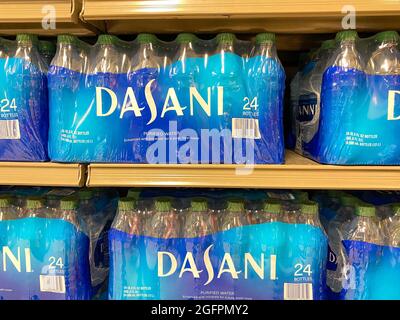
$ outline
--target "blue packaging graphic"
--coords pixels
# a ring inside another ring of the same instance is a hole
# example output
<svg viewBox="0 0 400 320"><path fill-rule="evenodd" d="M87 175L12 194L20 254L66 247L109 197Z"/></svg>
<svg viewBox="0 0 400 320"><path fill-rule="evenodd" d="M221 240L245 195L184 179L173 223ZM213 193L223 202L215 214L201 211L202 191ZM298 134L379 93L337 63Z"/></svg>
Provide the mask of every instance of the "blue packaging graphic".
<svg viewBox="0 0 400 320"><path fill-rule="evenodd" d="M1 161L48 161L47 151L48 135L48 104L46 66L39 54L36 44L38 38L28 35L19 35L16 42L0 39L0 157Z"/></svg>
<svg viewBox="0 0 400 320"><path fill-rule="evenodd" d="M58 219L32 218L14 220L0 221L0 251L2 263L0 273L0 299L15 300L49 300L90 299L91 293L90 274L88 256L89 241L87 236L80 231L72 224L66 221Z"/></svg>
<svg viewBox="0 0 400 320"><path fill-rule="evenodd" d="M58 51L48 74L50 110L49 152L52 160L63 162L113 162L148 163L282 163L284 158L282 114L285 73L276 55L273 34L258 35L255 46L249 42L237 40L232 34L221 34L216 39L207 41L185 34L178 36L177 41L172 43L164 43L150 35L142 34L132 43L122 41L115 37L107 35L100 36L96 45L91 47L72 37L63 36L59 38ZM67 45L81 55L68 63L58 60ZM79 59L83 54L92 63L83 68ZM80 66L73 69L74 63Z"/></svg>

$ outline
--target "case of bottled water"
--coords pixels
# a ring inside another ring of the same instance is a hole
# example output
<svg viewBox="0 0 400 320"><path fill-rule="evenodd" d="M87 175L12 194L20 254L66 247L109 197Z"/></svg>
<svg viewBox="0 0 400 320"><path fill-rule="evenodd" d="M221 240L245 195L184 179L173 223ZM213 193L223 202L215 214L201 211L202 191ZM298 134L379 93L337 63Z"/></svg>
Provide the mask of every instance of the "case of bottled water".
<svg viewBox="0 0 400 320"><path fill-rule="evenodd" d="M321 48L309 55L308 63L293 79L291 85L291 109L296 119L295 126L292 130L296 140L295 150L321 163L352 165L398 165L400 157L400 145L397 138L400 133L399 121L400 117L400 63L399 34L394 31L381 32L370 38L359 38L355 30L338 32L334 41L325 41Z"/></svg>
<svg viewBox="0 0 400 320"><path fill-rule="evenodd" d="M157 190L157 194L134 190L119 200L117 215L110 231L110 262L109 299L125 300L168 299L176 300L197 299L306 299L324 299L326 291L326 268L328 249L327 237L319 221L317 203L309 201L306 193L267 192L210 190L180 191L176 194Z"/></svg>
<svg viewBox="0 0 400 320"><path fill-rule="evenodd" d="M275 35L268 33L258 34L253 42L238 40L233 34L223 33L210 40L203 40L191 34L179 34L174 42L164 42L150 34L139 34L134 41L128 42L111 35L100 35L96 44L92 46L70 35L59 35L56 55L51 64L48 75L50 111L49 152L52 161L69 162L185 163L283 163L284 157L282 116L285 73L276 53Z"/></svg>
<svg viewBox="0 0 400 320"><path fill-rule="evenodd" d="M108 291L108 232L113 216L113 203L115 208L115 195L97 191L79 191L75 189L22 188L4 189L0 194L0 268L0 299L13 300L19 299L28 300L52 300L105 298Z"/></svg>
<svg viewBox="0 0 400 320"><path fill-rule="evenodd" d="M391 299L396 300L400 299L400 218L399 194L393 193L392 194L368 191L352 194L341 192L318 194L315 199L320 201L321 206L325 206L325 212L334 212L326 226L326 230L329 237L329 252L327 268L327 299L364 300L386 300ZM331 201L326 200L331 197Z"/></svg>
<svg viewBox="0 0 400 320"><path fill-rule="evenodd" d="M0 161L48 161L47 149L48 143L48 100L47 79L46 75L48 67L45 57L51 55L48 43L39 42L36 36L24 34L19 34L14 41L0 38ZM39 53L41 48L43 56Z"/></svg>

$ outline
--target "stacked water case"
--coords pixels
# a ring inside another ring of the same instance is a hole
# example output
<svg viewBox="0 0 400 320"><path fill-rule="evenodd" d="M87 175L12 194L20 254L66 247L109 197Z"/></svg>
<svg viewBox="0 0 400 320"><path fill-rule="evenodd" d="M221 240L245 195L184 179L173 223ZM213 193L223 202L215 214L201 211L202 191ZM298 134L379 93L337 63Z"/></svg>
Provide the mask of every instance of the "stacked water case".
<svg viewBox="0 0 400 320"><path fill-rule="evenodd" d="M139 34L135 41L127 42L111 35L100 35L95 45L91 46L70 35L59 36L56 55L52 62L49 72L50 129L49 144L50 157L53 161L68 162L186 163L280 163L284 161L282 111L285 75L276 53L274 34L258 34L254 42L238 40L233 34L224 33L211 40L202 40L191 34L179 34L174 42L164 42L149 34Z"/></svg>
<svg viewBox="0 0 400 320"><path fill-rule="evenodd" d="M298 103L292 103L292 108L296 114L295 134L297 151L322 163L354 165L398 165L400 157L400 145L397 140L400 130L399 120L400 96L400 65L399 34L393 31L382 32L370 38L360 39L355 30L338 32L334 45L330 42L324 44L311 59L298 76L301 80L293 79L292 84L292 100Z"/></svg>
<svg viewBox="0 0 400 320"><path fill-rule="evenodd" d="M400 195L390 198L371 192L361 193L360 197L340 192L332 192L319 198L322 208L321 212L325 217L326 222L325 227L328 233L330 247L327 268L327 299L362 300L400 299L400 247L399 237L400 233L399 222L400 213L398 201Z"/></svg>
<svg viewBox="0 0 400 320"><path fill-rule="evenodd" d="M169 299L175 300L210 299L214 300L233 299L295 299L318 300L325 298L326 270L328 247L327 238L319 221L317 204L309 201L307 197L298 197L288 193L276 194L259 192L255 201L253 192L238 191L234 194L220 190L214 190L168 194L158 192L159 197L154 198L145 191L119 200L119 209L110 232L110 269L109 298L118 300ZM291 200L281 200L283 196Z"/></svg>
<svg viewBox="0 0 400 320"><path fill-rule="evenodd" d="M0 285L0 300L85 300L95 298L106 298L107 292L109 259L108 258L108 231L115 213L115 203L112 193L80 191L69 189L58 189L27 188L23 189L11 189L0 192L0 254L2 258L1 262Z"/></svg>
<svg viewBox="0 0 400 320"><path fill-rule="evenodd" d="M41 45L36 36L21 33L14 42L0 38L0 161L48 161L47 149L48 137L48 104L47 81L46 75L48 66L39 52Z"/></svg>

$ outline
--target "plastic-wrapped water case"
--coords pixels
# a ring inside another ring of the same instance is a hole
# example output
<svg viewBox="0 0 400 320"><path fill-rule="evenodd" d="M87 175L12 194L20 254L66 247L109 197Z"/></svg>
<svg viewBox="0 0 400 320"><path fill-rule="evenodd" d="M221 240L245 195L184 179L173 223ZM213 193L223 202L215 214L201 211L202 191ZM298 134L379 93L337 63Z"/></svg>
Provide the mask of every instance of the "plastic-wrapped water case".
<svg viewBox="0 0 400 320"><path fill-rule="evenodd" d="M47 149L48 139L48 100L47 79L46 75L48 66L39 53L39 42L36 36L23 34L17 36L16 41L7 40L0 38L0 161L48 161Z"/></svg>
<svg viewBox="0 0 400 320"><path fill-rule="evenodd" d="M50 115L49 152L52 161L69 162L185 163L282 163L284 158L282 115L285 74L276 52L274 35L267 33L257 35L254 42L238 40L233 34L223 33L210 40L202 40L191 34L179 34L174 42L164 42L150 34L139 34L133 42L127 42L111 35L100 35L95 45L91 46L70 35L59 36L56 55L52 62L48 75L49 87Z"/></svg>
<svg viewBox="0 0 400 320"><path fill-rule="evenodd" d="M332 201L325 201L326 211L332 210L334 214L326 226L330 244L327 268L327 298L345 300L400 300L400 205L396 203L386 203L390 198L400 200L399 196L367 192L363 198L373 203L366 203L359 198L349 194L340 192L328 196Z"/></svg>
<svg viewBox="0 0 400 320"><path fill-rule="evenodd" d="M197 194L175 194L175 198L167 197L159 190L159 197L154 198L144 192L133 199L133 193L119 200L119 209L110 231L110 267L109 298L119 300L144 300L148 299L195 300L203 299L222 300L228 299L305 300L317 300L325 298L326 288L326 268L328 247L327 238L318 219L318 205L307 200L297 201L295 197L290 196L290 201L282 201L275 198L270 198L264 193L263 198L257 195L258 201L243 190L241 198L233 197L229 192L201 191ZM275 197L288 196L277 193Z"/></svg>
<svg viewBox="0 0 400 320"><path fill-rule="evenodd" d="M108 233L115 215L116 207L116 190L58 188L53 189L39 188L20 188L2 189L0 193L0 278L0 299L67 300L105 299L108 293L109 251L108 244Z"/></svg>
<svg viewBox="0 0 400 320"><path fill-rule="evenodd" d="M293 87L299 91L292 92L293 96L298 96L297 118L298 132L298 138L297 150L307 156L321 163L351 165L398 165L400 157L400 145L397 138L400 133L400 61L399 36L397 32L391 31L381 32L370 38L359 38L355 30L339 32L336 37L334 46L328 45L321 47L316 55L316 59L310 63L310 70L301 77L299 88L293 83Z"/></svg>
<svg viewBox="0 0 400 320"><path fill-rule="evenodd" d="M46 205L43 198L36 196L30 196L22 201L18 198L14 199L12 193L0 196L0 253L1 257L0 282L0 300L52 300L89 299L92 294L90 279L89 254L89 238L82 230L77 210L77 202L73 199L61 199L57 208Z"/></svg>

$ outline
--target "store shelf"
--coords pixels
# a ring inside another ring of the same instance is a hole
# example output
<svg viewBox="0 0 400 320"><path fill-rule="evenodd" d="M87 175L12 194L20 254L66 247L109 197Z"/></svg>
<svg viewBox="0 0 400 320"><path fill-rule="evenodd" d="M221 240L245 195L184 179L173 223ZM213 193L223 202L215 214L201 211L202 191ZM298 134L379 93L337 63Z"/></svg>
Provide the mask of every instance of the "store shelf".
<svg viewBox="0 0 400 320"><path fill-rule="evenodd" d="M108 0L85 0L81 16L84 21L91 23L105 20L107 32L119 34L124 33L130 34L139 32L172 33L187 31L200 33L205 32L211 32L230 31L244 33L253 33L266 30L282 34L292 34L285 37L278 38L278 48L286 50L290 49L309 48L309 37L303 37L298 34L312 33L317 34L335 32L342 29L342 19L346 14L341 12L344 5L352 5L356 10L356 26L359 31L372 31L392 29L400 29L400 4L398 0L356 0L352 1L342 0L333 1L329 0L251 0L247 1L237 0L158 0L154 1Z"/></svg>
<svg viewBox="0 0 400 320"><path fill-rule="evenodd" d="M93 34L96 30L93 24L87 24L80 21L79 14L82 9L82 0L47 0L41 1L33 0L29 1L23 0L2 0L0 4L0 34L5 35L9 35L26 32L43 35L53 35L63 33L71 33L79 35L88 35ZM42 27L42 20L54 12L55 14L55 29L46 29ZM49 9L54 10L55 11L49 11Z"/></svg>
<svg viewBox="0 0 400 320"><path fill-rule="evenodd" d="M32 163L30 162L0 162L0 185L18 185L41 186L54 186L77 187L83 186L85 182L86 168L84 165L78 164L62 164L45 162L41 163L37 162Z"/></svg>
<svg viewBox="0 0 400 320"><path fill-rule="evenodd" d="M130 187L210 187L233 188L266 188L289 189L357 189L390 190L400 189L400 167L384 166L340 166L322 165L302 157L288 150L286 157L286 165L257 165L253 168L247 169L242 166L230 165L152 165L140 164L136 165L128 164L92 164L88 166L88 176L87 185L91 187L111 186Z"/></svg>

